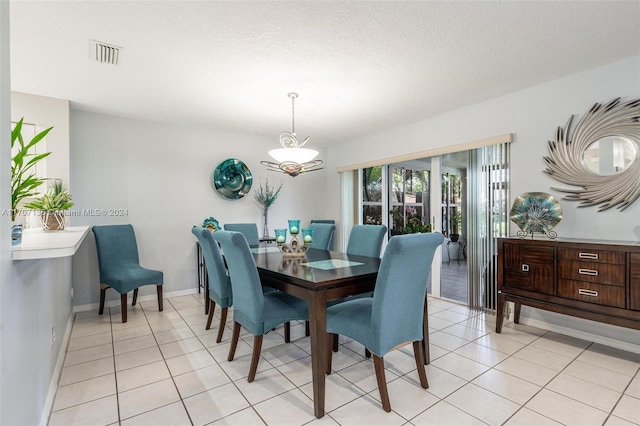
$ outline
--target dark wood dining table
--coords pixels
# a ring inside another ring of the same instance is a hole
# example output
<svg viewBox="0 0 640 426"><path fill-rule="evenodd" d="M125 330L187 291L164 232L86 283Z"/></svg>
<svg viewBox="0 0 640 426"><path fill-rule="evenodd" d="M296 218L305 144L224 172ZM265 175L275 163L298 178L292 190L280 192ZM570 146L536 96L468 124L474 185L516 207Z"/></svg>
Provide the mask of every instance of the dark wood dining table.
<svg viewBox="0 0 640 426"><path fill-rule="evenodd" d="M309 323L312 369L314 412L317 418L324 417L325 389L325 370L327 349L326 326L326 317L327 301L334 300L370 291L374 288L381 259L349 255L337 252L313 249L309 249L304 257L283 257L279 250L272 246L253 249L254 256L262 284L272 287L307 301L309 308Z"/></svg>

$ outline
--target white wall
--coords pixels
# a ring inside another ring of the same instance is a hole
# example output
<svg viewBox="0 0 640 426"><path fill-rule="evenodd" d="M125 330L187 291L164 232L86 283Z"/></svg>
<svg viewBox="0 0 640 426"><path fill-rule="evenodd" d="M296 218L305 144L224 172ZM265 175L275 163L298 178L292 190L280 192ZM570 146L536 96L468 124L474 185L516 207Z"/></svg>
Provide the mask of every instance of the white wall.
<svg viewBox="0 0 640 426"><path fill-rule="evenodd" d="M19 261L12 261L9 233L9 217L2 217L2 231L0 235L0 269L2 276L0 291L0 354L1 358L0 385L0 425L34 425L46 423L51 406L65 349L63 344L70 327L71 313L71 258ZM11 113L44 127L53 126L59 131L51 133L49 149L57 148L59 154L51 161L49 170L60 174L55 176L68 176L68 102L49 98L19 94L16 98L17 106L11 106ZM3 130L0 142L0 169L2 175L0 192L3 206L10 205L10 133ZM10 99L8 76L4 72L1 76L2 129L9 129L10 115L8 106ZM0 19L5 19L5 6L9 2L0 2ZM3 48L7 26L3 20L2 25ZM8 55L8 49L2 48L2 55Z"/></svg>
<svg viewBox="0 0 640 426"><path fill-rule="evenodd" d="M379 133L329 148L327 154L327 168L331 172L342 166L441 147L508 133L514 134L511 152L511 197L530 191L541 191L550 193L560 201L563 209L563 219L555 229L560 237L566 237L640 241L640 199L623 212L616 209L598 213L597 208L578 208L576 203L561 200L563 194L550 187L567 187L545 176L543 157L548 154L546 141L554 139L557 126L564 126L572 114L581 116L596 102L602 103L618 97L629 99L640 97L640 56L631 58L454 111L406 126ZM541 324L554 324L619 339L637 344L639 332L556 315L527 308L522 312L523 318L534 318ZM327 192L330 205L339 202L339 177L333 173L327 173ZM516 228L512 223L511 230L515 232Z"/></svg>
<svg viewBox="0 0 640 426"><path fill-rule="evenodd" d="M325 196L326 171L322 170L292 178L286 175L267 171L258 161L268 159L267 151L277 146L278 138L226 132L222 130L169 125L71 110L71 180L76 212L85 209L127 209L127 216L87 216L71 217L74 225L133 223L138 241L141 265L164 271L164 293L196 289L195 260L195 238L190 232L193 225L201 225L204 218L215 217L221 224L235 222L256 222L262 234L261 209L253 198L253 190L267 178L274 184L284 183L284 187L277 200L269 210L269 225L272 234L274 228L286 226L286 219L301 219L304 225L311 219L325 217L326 212L339 208L327 204ZM211 188L210 175L215 166L226 158L237 158L246 163L253 175L254 181L251 195L238 200L223 199ZM75 258L84 260L74 262L74 305L82 308L99 302L99 277L93 237L87 237ZM141 295L155 295L154 286L139 289ZM113 291L107 291L108 301L120 300Z"/></svg>

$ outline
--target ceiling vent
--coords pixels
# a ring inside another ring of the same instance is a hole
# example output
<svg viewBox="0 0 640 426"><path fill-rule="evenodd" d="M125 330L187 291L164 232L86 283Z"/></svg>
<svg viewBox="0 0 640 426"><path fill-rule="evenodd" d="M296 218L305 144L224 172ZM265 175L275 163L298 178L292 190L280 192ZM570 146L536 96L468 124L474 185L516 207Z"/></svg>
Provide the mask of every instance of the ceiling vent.
<svg viewBox="0 0 640 426"><path fill-rule="evenodd" d="M97 62L102 63L114 65L118 65L121 58L121 51L124 48L94 40L89 40L89 58Z"/></svg>

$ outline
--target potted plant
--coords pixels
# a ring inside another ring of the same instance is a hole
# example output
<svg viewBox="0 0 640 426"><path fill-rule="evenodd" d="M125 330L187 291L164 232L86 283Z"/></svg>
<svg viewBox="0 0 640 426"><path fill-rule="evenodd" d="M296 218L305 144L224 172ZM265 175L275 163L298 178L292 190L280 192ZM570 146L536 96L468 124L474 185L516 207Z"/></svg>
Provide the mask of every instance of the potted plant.
<svg viewBox="0 0 640 426"><path fill-rule="evenodd" d="M22 223L16 223L15 219L18 212L18 207L21 201L26 198L38 195L38 187L47 179L36 176L34 167L39 162L51 154L51 152L36 154L33 152L36 144L43 140L52 128L48 128L37 134L27 143L25 143L21 133L24 118L21 118L15 126L11 134L11 148L12 152L11 167L11 209L12 231L12 245L20 244L22 236Z"/></svg>
<svg viewBox="0 0 640 426"><path fill-rule="evenodd" d="M65 226L65 211L70 209L75 204L71 201L72 197L69 191L64 185L61 179L54 179L48 190L43 196L36 199L29 203L25 204L25 207L31 209L39 211L44 230L64 230Z"/></svg>

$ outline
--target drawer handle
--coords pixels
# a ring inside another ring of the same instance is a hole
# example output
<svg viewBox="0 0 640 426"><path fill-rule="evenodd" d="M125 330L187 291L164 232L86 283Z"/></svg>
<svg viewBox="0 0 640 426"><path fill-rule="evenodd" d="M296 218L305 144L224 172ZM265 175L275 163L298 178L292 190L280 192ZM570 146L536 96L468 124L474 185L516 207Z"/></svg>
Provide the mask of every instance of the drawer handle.
<svg viewBox="0 0 640 426"><path fill-rule="evenodd" d="M583 268L579 269L579 274L583 275L598 276L598 272L597 270L585 269L581 269Z"/></svg>
<svg viewBox="0 0 640 426"><path fill-rule="evenodd" d="M528 264L522 264L521 269L525 272L529 272L530 268Z"/></svg>
<svg viewBox="0 0 640 426"><path fill-rule="evenodd" d="M593 290L584 289L580 288L577 292L581 295L597 297L598 296L598 292Z"/></svg>
<svg viewBox="0 0 640 426"><path fill-rule="evenodd" d="M597 253L586 253L580 252L579 254L579 258L586 259L598 259L598 257L599 257Z"/></svg>

